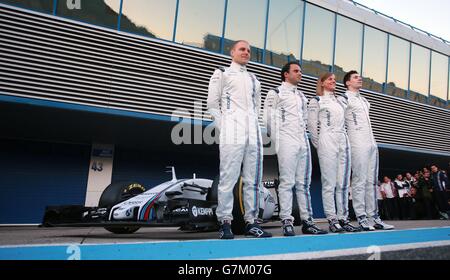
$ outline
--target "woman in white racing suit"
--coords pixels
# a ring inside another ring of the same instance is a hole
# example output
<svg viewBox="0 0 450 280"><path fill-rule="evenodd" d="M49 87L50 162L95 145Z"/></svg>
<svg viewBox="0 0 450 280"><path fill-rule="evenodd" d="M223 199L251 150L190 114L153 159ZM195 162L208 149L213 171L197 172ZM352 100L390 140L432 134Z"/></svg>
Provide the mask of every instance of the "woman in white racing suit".
<svg viewBox="0 0 450 280"><path fill-rule="evenodd" d="M345 128L345 104L338 100L334 92L336 87L335 74L327 72L321 75L317 83L316 96L310 100L308 107L308 129L311 134L311 141L313 145L317 149L321 173L322 191L322 197L325 215L329 223L329 228L331 232L359 231L359 228L351 225L348 220L348 191L350 183L351 161L350 145Z"/></svg>

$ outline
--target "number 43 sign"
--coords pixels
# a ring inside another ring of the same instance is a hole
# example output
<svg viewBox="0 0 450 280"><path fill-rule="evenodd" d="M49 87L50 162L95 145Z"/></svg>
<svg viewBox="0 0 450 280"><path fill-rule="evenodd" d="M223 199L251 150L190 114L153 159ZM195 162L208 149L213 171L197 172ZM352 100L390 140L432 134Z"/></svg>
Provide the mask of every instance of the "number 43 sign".
<svg viewBox="0 0 450 280"><path fill-rule="evenodd" d="M114 154L114 145L108 144L96 144L98 143L92 145L91 155L88 167L89 173L88 177L86 197L85 204L87 206L97 206L100 197L104 189L111 183L112 175L113 164Z"/></svg>
<svg viewBox="0 0 450 280"><path fill-rule="evenodd" d="M99 161L93 161L91 167L92 170L99 172L103 171L103 162Z"/></svg>

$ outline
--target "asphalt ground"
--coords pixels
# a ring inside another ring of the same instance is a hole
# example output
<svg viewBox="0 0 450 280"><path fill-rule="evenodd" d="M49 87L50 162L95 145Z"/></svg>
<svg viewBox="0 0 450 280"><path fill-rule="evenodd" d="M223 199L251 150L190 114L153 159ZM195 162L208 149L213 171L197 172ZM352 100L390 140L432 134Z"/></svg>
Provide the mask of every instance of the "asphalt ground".
<svg viewBox="0 0 450 280"><path fill-rule="evenodd" d="M257 239L237 235L235 240L217 240L218 232L183 232L173 227L158 227L142 228L134 234L119 235L111 233L102 228L43 228L35 226L0 226L0 259L69 259L73 258L86 259L445 259L450 260L450 220L422 220L418 221L388 221L395 226L395 230L357 233L331 234L320 236L301 235L301 227L296 227L297 237L282 237L280 222L264 223L263 228L272 233L275 238ZM319 227L326 229L328 223L318 222Z"/></svg>
<svg viewBox="0 0 450 280"><path fill-rule="evenodd" d="M11 245L64 244L102 244L140 242L184 241L191 240L201 240L214 239L218 238L218 232L189 232L181 231L176 227L152 227L142 228L132 234L117 234L111 233L102 228L94 227L80 227L76 228L66 227L61 227L47 228L35 226L0 226L0 246ZM410 220L406 221L385 221L394 225L396 230L405 229L426 228L443 227L450 226L450 221L446 220ZM282 236L281 226L281 222L272 222L261 225L264 229L272 233L274 237L278 236ZM327 230L328 223L319 221L318 226L323 229ZM298 236L301 236L301 225L294 228ZM235 239L249 239L246 237L238 234Z"/></svg>

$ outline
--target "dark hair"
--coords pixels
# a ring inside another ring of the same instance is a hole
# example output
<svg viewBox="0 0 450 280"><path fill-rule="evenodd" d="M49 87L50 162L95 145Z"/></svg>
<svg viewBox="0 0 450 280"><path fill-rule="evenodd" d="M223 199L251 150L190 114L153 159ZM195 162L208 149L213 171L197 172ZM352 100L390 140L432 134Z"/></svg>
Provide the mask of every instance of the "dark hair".
<svg viewBox="0 0 450 280"><path fill-rule="evenodd" d="M281 72L281 79L284 83L285 80L284 73L286 73L290 71L291 64L292 65L298 65L301 69L301 66L299 62L297 61L291 61L287 63L282 67Z"/></svg>
<svg viewBox="0 0 450 280"><path fill-rule="evenodd" d="M433 166L434 166L438 169L440 169L438 165L436 164L432 164L431 163L430 168Z"/></svg>
<svg viewBox="0 0 450 280"><path fill-rule="evenodd" d="M354 70L350 70L352 71L347 72L344 77L343 79L343 83L346 88L348 89L348 85L347 87L346 82L350 80L351 76L351 75L356 74L358 74L358 72Z"/></svg>

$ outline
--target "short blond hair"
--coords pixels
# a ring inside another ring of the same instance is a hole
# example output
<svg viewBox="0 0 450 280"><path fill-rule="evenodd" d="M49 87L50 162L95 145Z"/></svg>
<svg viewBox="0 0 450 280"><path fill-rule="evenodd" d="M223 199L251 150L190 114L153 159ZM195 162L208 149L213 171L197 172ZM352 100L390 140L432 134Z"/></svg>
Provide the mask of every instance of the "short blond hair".
<svg viewBox="0 0 450 280"><path fill-rule="evenodd" d="M317 82L316 91L316 95L319 96L323 96L324 89L323 88L322 83L326 80L333 75L335 74L331 72L325 72L318 78Z"/></svg>
<svg viewBox="0 0 450 280"><path fill-rule="evenodd" d="M245 40L238 40L236 41L231 45L230 52L235 49L236 45L242 42L243 42L250 46L249 42Z"/></svg>

